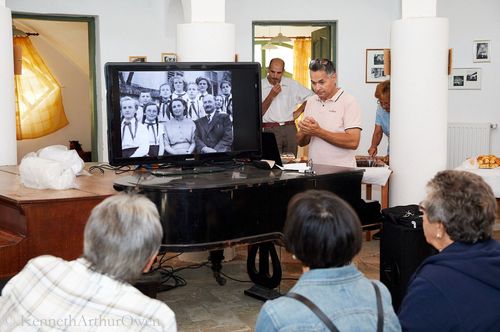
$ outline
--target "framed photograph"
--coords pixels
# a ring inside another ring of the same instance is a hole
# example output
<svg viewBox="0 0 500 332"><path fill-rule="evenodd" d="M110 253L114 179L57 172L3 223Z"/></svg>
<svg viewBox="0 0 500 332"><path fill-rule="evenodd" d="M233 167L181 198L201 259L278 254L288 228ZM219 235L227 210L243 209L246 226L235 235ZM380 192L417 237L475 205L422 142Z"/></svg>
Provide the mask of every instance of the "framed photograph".
<svg viewBox="0 0 500 332"><path fill-rule="evenodd" d="M385 74L384 69L384 49L366 49L366 58L365 81L367 83L376 83L381 82L388 79L388 75Z"/></svg>
<svg viewBox="0 0 500 332"><path fill-rule="evenodd" d="M162 53L161 56L163 62L176 62L177 60L177 55L174 53Z"/></svg>
<svg viewBox="0 0 500 332"><path fill-rule="evenodd" d="M474 40L473 45L473 62L490 62L491 54L491 44L490 40Z"/></svg>
<svg viewBox="0 0 500 332"><path fill-rule="evenodd" d="M145 56L129 56L129 62L139 62L144 63L142 62L147 62L147 57Z"/></svg>
<svg viewBox="0 0 500 332"><path fill-rule="evenodd" d="M461 89L465 90L470 89L474 89L481 90L481 68L453 68L450 76L449 77L449 89Z"/></svg>

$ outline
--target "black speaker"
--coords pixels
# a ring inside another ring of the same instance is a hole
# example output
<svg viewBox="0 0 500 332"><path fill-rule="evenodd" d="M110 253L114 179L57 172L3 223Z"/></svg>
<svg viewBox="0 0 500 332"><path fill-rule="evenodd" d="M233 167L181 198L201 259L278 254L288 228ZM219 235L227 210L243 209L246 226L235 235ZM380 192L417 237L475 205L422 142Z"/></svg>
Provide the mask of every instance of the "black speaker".
<svg viewBox="0 0 500 332"><path fill-rule="evenodd" d="M415 228L404 225L397 224L384 218L380 246L380 281L386 285L390 292L392 297L392 303L395 310L397 312L407 289L409 280L418 267L425 258L438 252L426 242L422 228Z"/></svg>

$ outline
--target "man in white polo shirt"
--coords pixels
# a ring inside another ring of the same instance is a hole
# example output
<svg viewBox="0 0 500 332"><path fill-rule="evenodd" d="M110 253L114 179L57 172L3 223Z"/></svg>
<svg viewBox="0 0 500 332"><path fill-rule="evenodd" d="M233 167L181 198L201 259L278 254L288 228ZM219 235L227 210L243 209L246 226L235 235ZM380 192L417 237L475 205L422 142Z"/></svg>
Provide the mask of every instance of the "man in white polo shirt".
<svg viewBox="0 0 500 332"><path fill-rule="evenodd" d="M262 105L263 121L262 126L264 132L271 132L275 135L280 153L292 153L296 155L297 151L295 119L301 114L305 106L305 100L312 95L312 91L306 88L296 81L283 76L285 65L284 61L279 58L272 58L269 64L267 77L263 79L261 84L263 101ZM297 105L303 103L297 110L296 109Z"/></svg>
<svg viewBox="0 0 500 332"><path fill-rule="evenodd" d="M309 157L316 164L322 164L349 167L356 167L355 152L360 142L361 126L361 110L354 97L337 87L337 77L333 63L327 59L316 59L311 61L309 68L312 88L316 94L308 98L303 120L299 124L299 130L297 134L297 141L299 146L309 145Z"/></svg>

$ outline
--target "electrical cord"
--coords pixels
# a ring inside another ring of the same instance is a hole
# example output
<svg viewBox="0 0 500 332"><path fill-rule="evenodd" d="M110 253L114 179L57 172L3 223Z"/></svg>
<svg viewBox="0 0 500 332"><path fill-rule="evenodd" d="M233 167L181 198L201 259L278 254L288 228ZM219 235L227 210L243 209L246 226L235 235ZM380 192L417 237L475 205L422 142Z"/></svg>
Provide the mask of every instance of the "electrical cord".
<svg viewBox="0 0 500 332"><path fill-rule="evenodd" d="M153 271L159 271L161 278L160 284L158 292L168 291L178 287L182 287L187 285L187 281L182 277L177 274L179 272L185 269L196 269L207 265L210 263L208 261L201 263L193 264L176 268L170 265L166 265L167 262L181 255L181 253L175 255L167 258L165 251L158 260L158 264L156 268L153 269Z"/></svg>
<svg viewBox="0 0 500 332"><path fill-rule="evenodd" d="M205 261L201 263L197 263L179 267L175 269L172 265L167 265L167 262L175 258L179 257L182 253L167 257L167 252L164 252L157 260L157 266L151 270L154 271L158 271L161 276L160 286L158 292L168 291L178 287L182 287L187 285L187 281L182 277L178 275L179 272L186 269L198 269L202 267L210 268L210 261ZM235 282L244 283L254 283L250 280L244 280L238 279L220 271L219 273L226 278ZM297 281L299 278L287 278L285 277L280 280Z"/></svg>
<svg viewBox="0 0 500 332"><path fill-rule="evenodd" d="M92 173L97 170L103 175L105 170L110 170L115 172L115 174L121 174L135 170L130 166L128 165L115 167L108 164L97 164L99 165L94 165L89 167L89 172Z"/></svg>

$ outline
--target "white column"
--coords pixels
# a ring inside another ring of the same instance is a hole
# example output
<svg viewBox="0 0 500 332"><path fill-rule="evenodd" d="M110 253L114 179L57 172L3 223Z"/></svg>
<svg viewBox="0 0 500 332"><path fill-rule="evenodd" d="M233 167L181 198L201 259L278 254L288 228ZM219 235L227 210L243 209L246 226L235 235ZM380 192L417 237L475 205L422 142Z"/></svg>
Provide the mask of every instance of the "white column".
<svg viewBox="0 0 500 332"><path fill-rule="evenodd" d="M177 45L176 50L178 61L187 62L234 62L235 46L235 28L233 24L225 23L225 0L182 0L185 21L189 23L177 24ZM192 253L184 253L179 256L179 259L192 262L198 262L206 260L207 252L196 252ZM224 249L224 253L225 261L233 260L235 253L235 249L234 247Z"/></svg>
<svg viewBox="0 0 500 332"><path fill-rule="evenodd" d="M5 7L5 0L0 1L0 70L2 81L2 86L0 89L0 154L0 165L17 165L17 160L16 123L15 112L14 72L12 22L11 11Z"/></svg>
<svg viewBox="0 0 500 332"><path fill-rule="evenodd" d="M394 172L391 177L390 206L417 204L425 197L425 185L437 172L446 168L447 145L447 117L448 77L447 73L448 51L448 20L444 18L428 17L418 17L407 12L404 19L393 22L391 30L391 115L390 165Z"/></svg>
<svg viewBox="0 0 500 332"><path fill-rule="evenodd" d="M177 25L177 51L178 61L186 62L195 61L218 62L233 62L235 51L235 28L233 24L225 23L225 0L183 0L184 17L187 23Z"/></svg>

